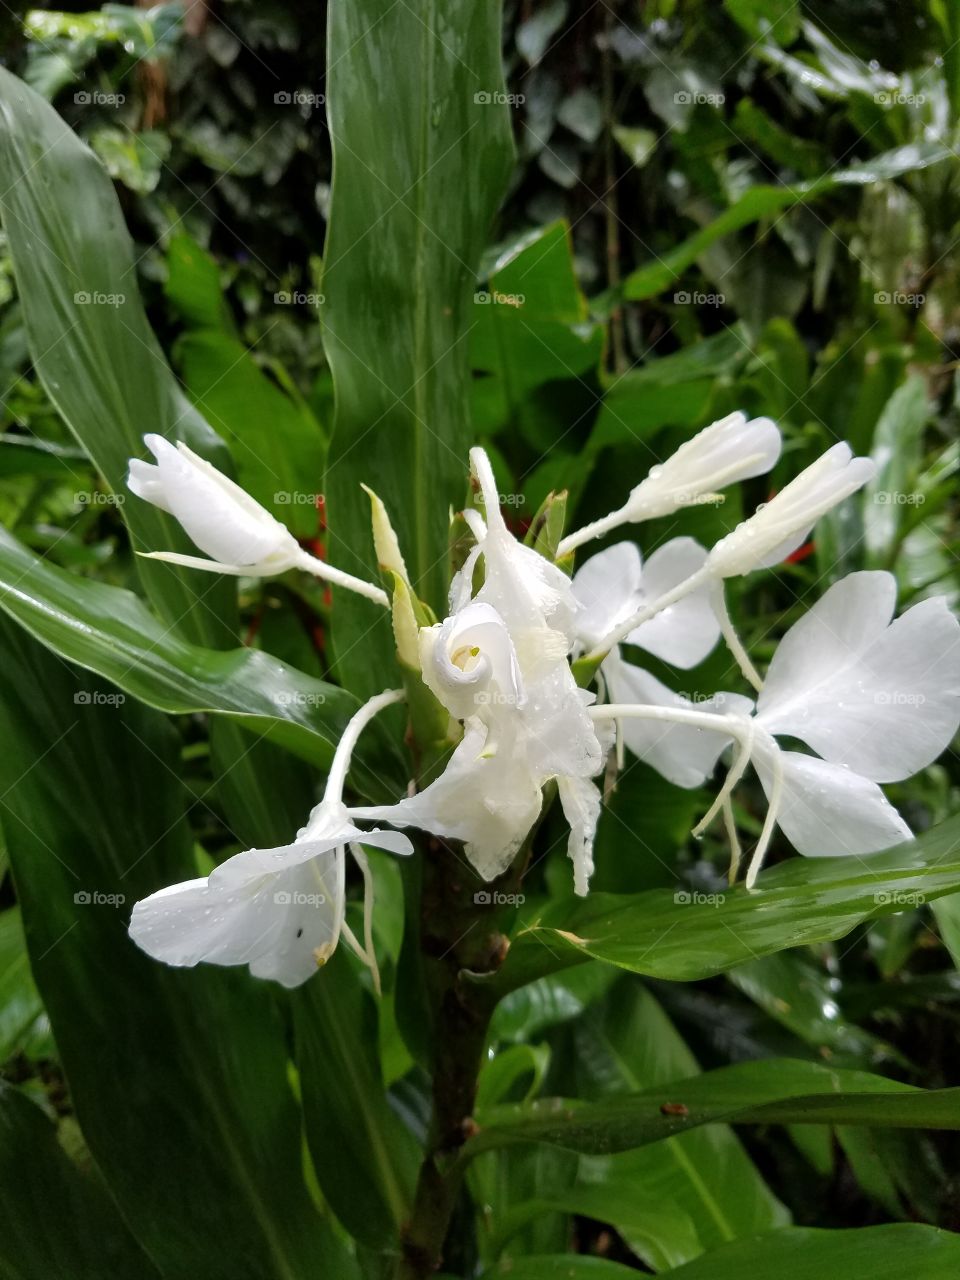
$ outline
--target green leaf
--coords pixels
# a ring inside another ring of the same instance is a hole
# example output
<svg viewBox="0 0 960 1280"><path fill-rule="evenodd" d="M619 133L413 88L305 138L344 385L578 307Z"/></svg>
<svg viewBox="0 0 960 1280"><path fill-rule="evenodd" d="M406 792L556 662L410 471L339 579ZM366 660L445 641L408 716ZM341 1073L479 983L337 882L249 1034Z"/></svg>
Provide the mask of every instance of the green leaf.
<svg viewBox="0 0 960 1280"><path fill-rule="evenodd" d="M93 1171L85 1174L73 1166L57 1139L56 1130L39 1108L14 1088L0 1080L0 1183L5 1191L0 1200L0 1273L10 1280L49 1280L60 1276L76 1280L100 1280L108 1274L114 1280L158 1280L159 1273L136 1244Z"/></svg>
<svg viewBox="0 0 960 1280"><path fill-rule="evenodd" d="M316 537L321 524L318 509L324 500L320 488L326 444L320 425L304 401L292 393L287 379L279 386L235 334L221 295L218 264L187 236L174 238L168 252L169 275L165 291L191 327L176 342L175 357L190 398L232 447L237 465L237 482L299 537Z"/></svg>
<svg viewBox="0 0 960 1280"><path fill-rule="evenodd" d="M671 1280L743 1280L744 1276L768 1277L781 1276L794 1280L821 1280L832 1276L868 1277L872 1280L900 1280L907 1275L913 1280L944 1280L960 1271L960 1236L930 1226L899 1224L847 1230L785 1229L753 1241L735 1242L671 1273Z"/></svg>
<svg viewBox="0 0 960 1280"><path fill-rule="evenodd" d="M494 1268L483 1273L483 1280L492 1280L496 1277L509 1277L513 1280L635 1280L637 1273L636 1268L630 1268L595 1257L563 1255L507 1259Z"/></svg>
<svg viewBox="0 0 960 1280"><path fill-rule="evenodd" d="M410 6L381 0L359 0L329 7L327 121L333 144L334 172L323 281L324 340L336 387L336 421L326 481L331 558L346 570L371 578L376 572L367 501L359 486L372 478L395 526L416 593L436 610L443 608L449 577L447 547L449 506L461 507L466 489L469 434L468 336L474 319L475 272L513 160L509 119L503 89L499 6L464 0ZM375 691L394 660L389 621L381 619L377 633L366 635L375 616L367 603L339 601L333 636L340 667L356 691Z"/></svg>
<svg viewBox="0 0 960 1280"><path fill-rule="evenodd" d="M909 1128L960 1129L960 1088L925 1091L866 1072L833 1069L797 1059L765 1059L724 1068L632 1094L613 1095L597 1101L549 1098L527 1104L497 1107L479 1116L480 1130L464 1148L465 1159L489 1149L518 1142L541 1142L592 1155L607 1155L636 1148L721 1121L730 1124L859 1124Z"/></svg>
<svg viewBox="0 0 960 1280"><path fill-rule="evenodd" d="M603 350L603 329L590 320L586 302L576 280L569 225L563 220L523 236L497 259L490 272L488 286L475 293L470 349L471 363L476 374L470 394L474 427L481 434L494 434L504 429L519 430L533 447L545 449L557 444L579 413L569 422L550 405L545 436L534 392L549 383L578 379L597 371Z"/></svg>
<svg viewBox="0 0 960 1280"><path fill-rule="evenodd" d="M0 754L0 809L35 980L48 1011L78 1120L88 1147L138 1240L167 1278L181 1280L201 1274L296 1280L310 1272L320 1223L300 1176L300 1119L287 1081L287 1051L269 988L243 973L206 966L193 970L173 970L141 954L126 933L130 904L158 888L196 876L191 834L185 821L185 794L176 777L178 741L163 717L134 703L111 703L109 689L95 688L5 620L0 627L0 735L9 749ZM81 688L90 694L89 703L75 701Z"/></svg>
<svg viewBox="0 0 960 1280"><path fill-rule="evenodd" d="M0 69L0 209L13 263L32 359L45 391L114 493L126 495L124 481L129 457L145 455L142 435L146 430L185 442L220 467L230 466L223 445L183 395L149 325L137 291L134 250L113 185L97 158L42 98L6 70ZM137 562L141 578L160 616L196 640L223 643L234 606L235 585L215 577L198 583L196 573L143 558ZM173 518L149 503L133 498L120 506L137 550L196 551Z"/></svg>
<svg viewBox="0 0 960 1280"><path fill-rule="evenodd" d="M41 999L33 981L29 966L19 909L12 907L0 913L0 1064L7 1062L14 1054L22 1052L32 1057L47 1056L51 1049L49 1030Z"/></svg>
<svg viewBox="0 0 960 1280"><path fill-rule="evenodd" d="M787 1224L789 1215L769 1190L731 1129L725 1126L710 1126L645 1148L582 1162L580 1175L594 1193L629 1191L638 1205L647 1204L647 1217L633 1211L624 1223L610 1210L600 1219L616 1227L639 1256L656 1270L674 1267L723 1242ZM575 1028L577 1073L582 1097L594 1099L647 1088L688 1076L697 1070L696 1060L653 996L635 981L621 980L604 1003L590 1012ZM669 1205L673 1212L663 1217L653 1206Z"/></svg>
<svg viewBox="0 0 960 1280"><path fill-rule="evenodd" d="M526 924L514 939L505 964L495 976L470 979L503 994L538 977L590 959L600 959L635 972L676 981L690 981L720 973L740 963L796 946L840 938L865 920L902 910L903 895L928 901L960 889L960 819L955 817L912 841L885 852L857 858L795 858L762 874L754 892L738 885L717 895L702 895L699 901L688 891L651 890L634 896L594 895L577 905L557 903Z"/></svg>
<svg viewBox="0 0 960 1280"><path fill-rule="evenodd" d="M24 474L38 475L63 480L88 474L88 461L84 451L74 447L62 445L34 437L11 433L0 433L0 477ZM70 464L81 464L77 468Z"/></svg>
<svg viewBox="0 0 960 1280"><path fill-rule="evenodd" d="M340 734L360 702L348 691L306 675L260 651L246 648L223 651L207 649L189 643L158 621L138 596L122 589L72 574L39 560L0 529L0 608L55 653L114 682L119 688L151 706L175 714L208 711L235 718L242 726L275 742L322 768L328 768ZM372 725L359 744L352 777L365 794L384 796L383 774L402 787L403 772L395 750L388 749L382 728Z"/></svg>
<svg viewBox="0 0 960 1280"><path fill-rule="evenodd" d="M130 190L142 195L152 192L159 183L163 167L169 157L171 146L170 135L158 130L145 130L137 133L112 126L105 126L94 131L90 138L90 145L103 163L110 177L121 182Z"/></svg>
<svg viewBox="0 0 960 1280"><path fill-rule="evenodd" d="M737 23L754 39L764 36L773 38L781 45L791 44L799 34L801 10L798 0L724 0L724 6Z"/></svg>
<svg viewBox="0 0 960 1280"><path fill-rule="evenodd" d="M377 1037L376 1010L341 947L320 979L309 982L294 995L298 1063L307 1137L321 1188L338 1218L356 1238L368 1246L382 1249L392 1247L409 1213L419 1156L417 1144L390 1107L385 1095L376 1052Z"/></svg>
<svg viewBox="0 0 960 1280"><path fill-rule="evenodd" d="M812 199L841 185L866 185L880 180L896 178L946 159L952 153L940 143L926 142L904 146L876 156L871 159L792 186L757 185L749 189L721 214L665 255L631 273L624 282L624 295L631 300L642 300L662 292L706 251L712 244L733 232L765 218L771 218L795 204Z"/></svg>

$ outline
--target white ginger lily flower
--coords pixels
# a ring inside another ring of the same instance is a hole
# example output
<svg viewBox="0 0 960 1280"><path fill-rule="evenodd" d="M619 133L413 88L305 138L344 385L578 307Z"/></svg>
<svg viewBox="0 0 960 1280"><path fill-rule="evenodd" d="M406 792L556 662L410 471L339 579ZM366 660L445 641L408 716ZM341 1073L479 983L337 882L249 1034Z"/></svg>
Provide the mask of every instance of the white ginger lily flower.
<svg viewBox="0 0 960 1280"><path fill-rule="evenodd" d="M476 717L466 721L463 738L454 751L442 774L422 791L391 806L377 806L354 810L356 818L390 822L395 825L416 827L442 837L463 841L466 857L484 880L493 880L507 869L540 813L542 802L541 784L530 770L516 741L516 735L509 732L500 735L494 748L487 750L490 729Z"/></svg>
<svg viewBox="0 0 960 1280"><path fill-rule="evenodd" d="M582 649L590 649L626 619L638 612L648 600L660 599L703 568L708 554L692 537L678 537L661 546L644 564L639 550L633 542L619 542L586 560L573 577L573 592L582 609L576 618L576 635ZM699 664L711 652L720 636L720 627L710 602L708 587L704 586L663 609L659 614L627 633L624 640L679 668L687 669Z"/></svg>
<svg viewBox="0 0 960 1280"><path fill-rule="evenodd" d="M586 657L598 661L632 631L706 585L725 640L747 679L759 690L762 683L732 625L724 600L723 579L775 564L793 552L808 535L819 518L873 478L876 466L869 458L854 458L849 445L842 443L831 448L772 499L713 547L701 568L655 600L616 624Z"/></svg>
<svg viewBox="0 0 960 1280"><path fill-rule="evenodd" d="M748 574L757 568L770 567L793 553L806 539L816 523L822 516L872 479L876 471L876 464L867 457L854 457L848 444L842 442L834 446L804 470L763 506L712 547L706 566L712 575L723 578Z"/></svg>
<svg viewBox="0 0 960 1280"><path fill-rule="evenodd" d="M181 442L175 446L157 434L146 434L143 439L156 459L156 465L131 458L127 482L131 492L173 516L192 540L210 559L169 552L146 552L144 556L192 568L239 576L267 576L281 574L294 567L356 592L386 607L388 597L380 588L325 564L301 549L291 532L245 491Z"/></svg>
<svg viewBox="0 0 960 1280"><path fill-rule="evenodd" d="M733 705L733 717L717 727L739 743L740 751L723 790L699 829L721 808L749 761L753 763L768 798L769 812L747 874L748 888L754 883L776 823L799 852L808 856L872 853L912 838L909 828L876 784L908 778L937 758L960 728L960 625L941 597L919 602L893 622L897 583L888 572L857 572L834 584L784 638L776 651L752 718ZM701 705L682 699L670 737L671 757L665 757L662 742L635 736L627 744L668 778L675 758L689 764L688 785L698 785L711 772L717 756L697 756L707 719L700 720ZM646 720L670 715L659 708L625 707L597 708L595 713L634 718L648 731ZM818 752L818 757L780 749L775 735L790 735ZM632 695L645 692L633 682ZM728 709L735 694L723 696ZM649 700L664 705L663 697Z"/></svg>
<svg viewBox="0 0 960 1280"><path fill-rule="evenodd" d="M461 720L483 714L486 709L501 704L520 706L526 701L522 676L513 642L502 618L490 604L472 601L439 624L421 629L419 635L420 660L424 682L453 716Z"/></svg>
<svg viewBox="0 0 960 1280"><path fill-rule="evenodd" d="M706 499L721 499L715 490L770 471L780 457L781 439L779 428L768 417L749 420L739 410L710 425L680 446L670 458L652 468L646 478L632 490L624 506L563 539L557 553L563 557L591 539L602 536L622 524L652 519Z"/></svg>
<svg viewBox="0 0 960 1280"><path fill-rule="evenodd" d="M162 889L135 905L129 928L132 939L151 956L174 966L192 966L202 961L223 965L247 964L253 976L275 980L289 989L300 985L331 957L342 935L377 976L369 928L373 885L360 844L405 854L413 851L408 837L393 831L358 829L341 798L348 762L360 731L379 710L400 700L403 695L392 691L370 700L350 721L338 745L324 797L292 844L264 850L252 849L236 854L205 876ZM360 946L345 922L345 846L350 843L365 879L365 946Z"/></svg>
<svg viewBox="0 0 960 1280"><path fill-rule="evenodd" d="M578 892L585 892L592 859L592 838L599 810L586 781L601 770L604 752L587 708L594 696L577 687L568 662L578 607L569 578L541 555L516 541L502 518L492 469L484 451L475 448L469 457L481 489L486 521L474 510L464 514L478 542L451 586L451 616L420 634L420 651L424 681L454 718L464 722L464 736L442 775L423 791L392 806L359 811L363 816L409 825L464 842L466 856L482 877L490 880L503 873L521 847L541 810L543 785L556 777L571 826L569 853L574 862ZM484 584L472 599L473 572L481 555L484 563Z"/></svg>

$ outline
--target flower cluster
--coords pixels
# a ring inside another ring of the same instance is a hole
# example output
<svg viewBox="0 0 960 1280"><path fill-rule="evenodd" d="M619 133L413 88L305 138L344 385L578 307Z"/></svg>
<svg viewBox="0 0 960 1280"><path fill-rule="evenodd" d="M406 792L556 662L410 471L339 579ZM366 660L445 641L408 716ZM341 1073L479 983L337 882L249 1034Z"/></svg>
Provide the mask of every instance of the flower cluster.
<svg viewBox="0 0 960 1280"><path fill-rule="evenodd" d="M409 854L413 845L401 832L356 826L377 821L459 842L480 876L493 881L524 855L546 797L556 792L566 818L575 892L587 893L602 796L596 781L614 749L621 768L628 750L681 788L701 787L730 749L726 779L696 832L721 813L731 842L731 879L742 860L731 796L749 766L756 771L769 805L745 878L752 888L776 825L803 855L867 854L910 838L909 829L878 786L907 777L936 759L960 726L960 626L940 598L922 600L894 622L896 583L887 572L856 572L834 584L782 640L762 679L733 628L724 600L724 580L776 564L803 544L817 520L873 477L873 463L838 443L708 551L689 537L674 538L644 560L632 540L608 546L567 576L573 551L613 530L721 497L719 489L769 471L780 457L781 439L775 423L735 413L706 428L646 476L620 509L560 540L551 553L514 538L501 513L491 463L481 448L469 454L478 502L463 513L473 544L451 583L447 616L437 623L415 598L388 514L372 492L375 550L395 589L388 594L305 554L281 524L185 446L146 437L158 465L131 462L130 487L175 516L208 559L166 555L177 562L249 576L305 569L392 609L401 673L438 712L449 756L435 779L388 805L346 807L343 795L351 751L371 716L406 695L396 690L375 697L354 716L339 745L322 801L290 846L239 853L204 878L162 890L135 907L130 933L147 952L172 964L247 963L253 973L296 986L328 958L341 936L376 971L369 925L372 883L362 844ZM684 670L700 664L722 636L757 698L726 691L697 700L675 692L620 650L625 644ZM345 847L349 845L365 876L365 939L357 941L344 920ZM783 748L778 736L800 741L811 753Z"/></svg>

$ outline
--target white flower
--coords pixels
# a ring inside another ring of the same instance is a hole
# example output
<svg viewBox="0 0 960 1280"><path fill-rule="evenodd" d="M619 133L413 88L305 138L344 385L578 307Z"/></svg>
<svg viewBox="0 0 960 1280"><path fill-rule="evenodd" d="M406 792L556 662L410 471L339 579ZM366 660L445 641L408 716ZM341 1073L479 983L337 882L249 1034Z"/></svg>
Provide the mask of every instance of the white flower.
<svg viewBox="0 0 960 1280"><path fill-rule="evenodd" d="M697 727L664 719L632 717L621 720L621 732L624 743L633 753L675 785L690 789L701 786L712 773L722 752L732 742L732 736L707 727ZM611 653L602 666L610 704L639 704L646 707L671 709L701 713L714 717L731 715L747 719L753 707L752 701L743 695L721 692L695 702L669 688L643 669L626 662L616 653Z"/></svg>
<svg viewBox="0 0 960 1280"><path fill-rule="evenodd" d="M876 784L906 779L935 760L949 744L960 725L960 625L941 597L921 601L893 622L897 583L889 572L855 572L833 585L803 618L792 627L778 646L757 703L756 723L763 731L753 758L768 796L773 785L772 735L786 734L809 745L823 759L782 751L783 791L777 821L795 848L807 855L872 852L910 838L910 831Z"/></svg>
<svg viewBox="0 0 960 1280"><path fill-rule="evenodd" d="M472 602L439 624L421 629L419 633L420 660L424 682L453 716L463 720L500 705L521 705L525 700L522 677L513 643L504 621L490 604Z"/></svg>
<svg viewBox="0 0 960 1280"><path fill-rule="evenodd" d="M507 869L540 813L542 802L542 781L531 770L510 720L493 747L488 745L489 728L479 720L472 718L465 726L464 735L440 776L422 791L391 806L377 806L354 810L358 819L382 820L401 826L416 827L441 837L463 841L466 857L484 880L493 880Z"/></svg>
<svg viewBox="0 0 960 1280"><path fill-rule="evenodd" d="M598 661L630 632L703 587L710 584L710 599L721 625L722 633L748 679L758 688L760 684L748 656L736 636L723 598L723 579L773 565L795 551L823 515L871 479L876 465L869 458L854 458L848 444L841 443L831 448L753 515L713 546L703 565L678 584L616 624L587 656Z"/></svg>
<svg viewBox="0 0 960 1280"><path fill-rule="evenodd" d="M735 412L705 428L683 444L665 462L655 465L644 480L632 490L623 507L561 540L558 555L565 556L588 540L601 536L624 523L652 519L703 500L719 500L718 489L767 472L776 464L782 448L779 428L768 418L748 420L742 412Z"/></svg>
<svg viewBox="0 0 960 1280"><path fill-rule="evenodd" d="M134 458L130 461L128 485L133 493L175 517L195 544L212 559L207 561L154 551L152 557L228 573L262 575L283 573L297 564L303 553L291 533L241 488L181 442L174 446L157 434L148 434L143 439L156 459L156 466Z"/></svg>
<svg viewBox="0 0 960 1280"><path fill-rule="evenodd" d="M691 537L678 537L661 546L643 565L639 550L631 541L614 544L585 561L573 578L573 592L582 609L576 618L576 635L583 649L590 649L650 601L659 599L702 569L708 553ZM719 640L720 628L709 599L709 588L705 585L662 610L657 615L626 634L624 640L677 667L688 669L703 661Z"/></svg>
<svg viewBox="0 0 960 1280"><path fill-rule="evenodd" d="M372 880L361 843L403 855L413 851L408 837L394 831L360 831L341 798L352 753L362 729L383 709L404 699L400 690L385 692L369 700L352 717L341 736L329 772L324 796L292 844L266 850L252 849L236 854L206 876L168 887L135 904L129 928L132 939L148 954L173 966L192 966L202 961L225 965L247 964L254 976L273 979L290 988L300 985L331 957L342 935L372 971L376 988L380 988L370 929ZM365 880L365 946L357 942L345 921L345 847L349 842Z"/></svg>
<svg viewBox="0 0 960 1280"><path fill-rule="evenodd" d="M803 471L751 517L738 525L732 532L715 544L708 557L707 566L710 573L722 578L746 574L758 568L771 566L783 560L799 547L822 516L869 481L877 469L870 458L854 457L849 445L843 442L834 446Z"/></svg>
<svg viewBox="0 0 960 1280"><path fill-rule="evenodd" d="M600 807L580 784L601 770L604 753L587 708L595 696L577 687L568 662L578 607L568 576L538 553L517 542L502 519L494 476L484 451L475 448L469 456L480 486L486 521L475 510L464 513L478 543L450 588L451 615L441 623L420 631L420 654L424 681L453 717L463 722L464 734L441 776L423 791L392 806L356 810L359 816L417 827L443 837L463 841L467 858L483 878L490 880L503 873L522 846L541 810L543 785L557 778L575 832L570 845L578 891L585 892L591 858L593 830ZM473 569L483 557L483 585L472 599Z"/></svg>
<svg viewBox="0 0 960 1280"><path fill-rule="evenodd" d="M350 821L346 808L340 803L320 803L292 844L266 850L252 849L233 856L205 877L170 886L135 904L130 924L130 937L148 954L173 966L192 966L202 961L225 965L247 964L253 976L274 980L289 988L300 985L331 957L344 927L345 845L353 841L403 854L413 850L407 837L394 831L362 831Z"/></svg>
<svg viewBox="0 0 960 1280"><path fill-rule="evenodd" d="M752 885L776 822L799 853L811 856L872 853L911 838L910 830L877 784L908 778L937 758L960 728L960 626L941 597L920 602L893 622L897 583L889 573L872 571L851 574L834 585L780 641L751 719L748 700L724 694L721 709L735 717L717 731L721 749L733 739L750 744L738 761L737 778L750 759L770 801L768 817L746 881ZM712 770L720 750L710 750L703 741L710 722L691 723L708 704L689 702L612 656L608 685L612 703L649 704L611 708L610 715L622 714L626 744L670 780L685 786L697 786ZM786 735L810 746L819 756L780 749L775 735ZM675 724L660 723L670 702L680 711Z"/></svg>
<svg viewBox="0 0 960 1280"><path fill-rule="evenodd" d="M147 557L202 570L239 576L267 576L281 574L295 566L331 583L352 590L386 607L389 602L383 589L336 569L303 551L291 533L245 491L180 441L174 446L157 434L146 434L143 439L156 459L156 465L137 459L130 459L127 484L134 494L174 516L194 543L211 559L159 551L142 553Z"/></svg>

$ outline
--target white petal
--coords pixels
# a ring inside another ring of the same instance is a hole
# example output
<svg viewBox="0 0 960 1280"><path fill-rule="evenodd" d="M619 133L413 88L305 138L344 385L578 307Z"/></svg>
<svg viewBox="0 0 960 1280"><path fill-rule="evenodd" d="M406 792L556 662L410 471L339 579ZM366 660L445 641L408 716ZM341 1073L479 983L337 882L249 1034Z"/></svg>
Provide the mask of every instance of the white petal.
<svg viewBox="0 0 960 1280"><path fill-rule="evenodd" d="M681 669L689 669L705 659L719 640L720 628L710 601L708 584L686 596L628 634L625 641L643 648L663 660ZM706 551L691 537L679 537L665 544L649 557L643 572L643 598L653 602L700 570L708 558ZM615 621L594 643L615 629Z"/></svg>
<svg viewBox="0 0 960 1280"><path fill-rule="evenodd" d="M502 700L505 705L520 706L525 700L522 677L513 643L503 619L490 604L474 601L435 626L422 628L419 634L420 658L424 681L445 707L458 719L465 719Z"/></svg>
<svg viewBox="0 0 960 1280"><path fill-rule="evenodd" d="M601 794L597 786L588 779L560 776L557 780L560 803L569 826L568 855L573 863L575 891L580 896L586 896L593 869L593 846L601 809Z"/></svg>
<svg viewBox="0 0 960 1280"><path fill-rule="evenodd" d="M623 541L607 548L585 561L577 571L572 581L574 595L580 607L575 623L577 637L585 649L590 649L638 610L642 601L642 564L640 552L633 542Z"/></svg>
<svg viewBox="0 0 960 1280"><path fill-rule="evenodd" d="M424 790L391 806L377 806L354 811L365 817L388 821L397 825L417 827L432 834L464 842L466 855L481 876L490 881L504 871L520 848L541 809L541 790L526 766L523 756L512 749L512 743L502 740L493 748L488 747L488 730L478 720L467 724L464 736L441 775Z"/></svg>
<svg viewBox="0 0 960 1280"><path fill-rule="evenodd" d="M855 572L832 586L780 642L758 702L759 721L768 732L789 734L802 740L830 762L844 764L876 782L903 780L931 762L948 746L960 724L960 626L940 597L920 602L890 625L896 594L896 580L885 572Z"/></svg>
<svg viewBox="0 0 960 1280"><path fill-rule="evenodd" d="M173 966L192 966L202 961L226 965L249 964L252 974L276 979L288 987L298 985L317 970L316 948L325 959L336 945L343 914L343 848L331 850L277 874L262 874L213 883L211 879L198 879L164 889L135 905L130 925L131 938L148 954Z"/></svg>
<svg viewBox="0 0 960 1280"><path fill-rule="evenodd" d="M913 838L909 828L875 783L844 767L794 752L781 752L784 774L782 801L777 821L787 839L800 853L810 856L860 855L882 850ZM772 783L772 766L769 751L761 743L752 759L769 799Z"/></svg>
<svg viewBox="0 0 960 1280"><path fill-rule="evenodd" d="M292 566L298 554L297 544L285 527L239 487L184 445L174 446L160 436L147 434L145 441L158 461L149 476L131 463L134 490L151 501L157 501L177 519L193 542L212 559L228 565L257 566L266 561L274 564L273 573Z"/></svg>
<svg viewBox="0 0 960 1280"><path fill-rule="evenodd" d="M727 734L689 726L625 717L622 722L622 738L632 752L677 786L688 788L700 786L712 773L721 754L733 739ZM731 693L720 693L696 703L671 690L647 672L611 655L603 662L602 669L611 703L630 703L679 708L717 714L734 714L749 716L752 706L750 699Z"/></svg>
<svg viewBox="0 0 960 1280"><path fill-rule="evenodd" d="M632 491L624 508L626 517L635 521L667 514L679 507L694 503L702 496L741 480L765 473L774 466L780 454L781 440L779 429L769 418L748 421L743 413L735 412L705 428L684 444L665 462L652 468L646 479Z"/></svg>
<svg viewBox="0 0 960 1280"><path fill-rule="evenodd" d="M158 467L138 459L130 459L126 485L136 496L151 503L171 515Z"/></svg>
<svg viewBox="0 0 960 1280"><path fill-rule="evenodd" d="M717 577L728 577L746 574L759 567L770 566L799 545L819 518L869 481L877 469L870 458L854 458L849 445L841 442L830 449L796 477L769 501L717 543L710 552L708 562Z"/></svg>

